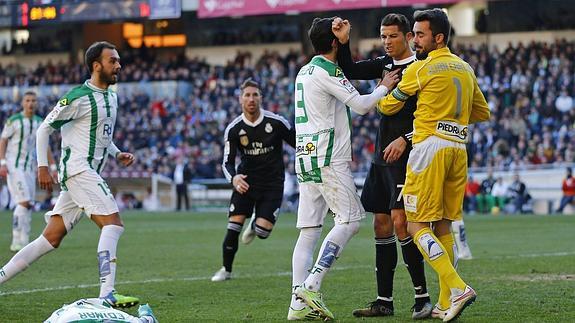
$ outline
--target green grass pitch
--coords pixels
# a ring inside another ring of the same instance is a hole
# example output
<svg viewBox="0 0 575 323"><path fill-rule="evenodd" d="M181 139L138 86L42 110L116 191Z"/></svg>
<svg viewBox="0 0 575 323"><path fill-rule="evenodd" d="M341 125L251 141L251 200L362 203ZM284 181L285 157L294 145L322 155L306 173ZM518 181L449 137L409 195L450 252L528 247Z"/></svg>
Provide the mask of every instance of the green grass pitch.
<svg viewBox="0 0 575 323"><path fill-rule="evenodd" d="M264 241L257 239L249 246L241 245L235 261L233 280L213 284L209 278L221 265L221 245L227 222L226 214L204 213L153 213L127 212L122 215L127 229L119 243L117 285L119 292L140 297L142 301L150 303L160 322L280 322L286 320L291 288L291 254L298 232L295 228L295 215L283 214L269 239ZM459 322L575 322L575 216L530 216L466 216L467 234L475 260L460 262L460 275L479 292L477 302L460 317ZM0 287L0 322L41 322L60 306L80 298L98 296L98 279L96 250L99 231L91 221L84 219L64 241L60 248L39 260L26 271ZM374 250L370 216L367 217L360 232L347 247L324 282L322 288L326 303L341 322L358 322L351 314L354 308L364 305L375 298ZM411 282L400 258L396 272L394 299L396 313L393 318L369 319L365 321L409 322L413 300ZM11 214L3 211L0 215L0 262L5 264L13 254L9 251ZM437 297L437 279L431 268L427 267L428 286L434 302ZM42 215L37 213L33 220L33 237L37 236L43 228ZM136 314L136 308L127 310ZM328 218L328 228L333 224Z"/></svg>

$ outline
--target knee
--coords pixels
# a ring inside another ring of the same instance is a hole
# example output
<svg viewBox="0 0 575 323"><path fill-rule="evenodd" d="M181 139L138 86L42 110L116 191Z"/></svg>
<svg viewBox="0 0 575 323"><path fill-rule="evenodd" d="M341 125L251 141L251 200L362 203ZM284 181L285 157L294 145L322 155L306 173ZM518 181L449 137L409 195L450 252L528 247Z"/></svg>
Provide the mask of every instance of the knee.
<svg viewBox="0 0 575 323"><path fill-rule="evenodd" d="M394 226L393 223L388 215L374 215L374 232L376 237L387 237L393 234L394 230Z"/></svg>
<svg viewBox="0 0 575 323"><path fill-rule="evenodd" d="M401 239L405 239L409 235L407 231L407 222L405 218L397 218L399 219L394 219L394 227L396 235Z"/></svg>
<svg viewBox="0 0 575 323"><path fill-rule="evenodd" d="M64 237L64 235L62 235L55 233L51 233L47 234L43 234L45 239L55 248L58 248L60 245Z"/></svg>
<svg viewBox="0 0 575 323"><path fill-rule="evenodd" d="M255 226L255 230L256 236L260 239L267 239L271 233L273 228L273 226L270 228L266 228L257 224Z"/></svg>
<svg viewBox="0 0 575 323"><path fill-rule="evenodd" d="M343 225L350 236L352 236L358 233L360 228L360 224L359 221L353 221L355 222L351 222L344 224Z"/></svg>

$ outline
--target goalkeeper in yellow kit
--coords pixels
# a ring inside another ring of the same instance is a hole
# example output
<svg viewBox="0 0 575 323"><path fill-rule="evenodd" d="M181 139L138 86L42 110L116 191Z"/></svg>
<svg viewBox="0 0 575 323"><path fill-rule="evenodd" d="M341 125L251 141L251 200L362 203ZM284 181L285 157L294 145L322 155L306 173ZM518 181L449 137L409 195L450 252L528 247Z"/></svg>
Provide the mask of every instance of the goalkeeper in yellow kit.
<svg viewBox="0 0 575 323"><path fill-rule="evenodd" d="M466 146L469 124L488 120L490 115L487 103L479 88L472 68L465 62L451 53L447 46L450 30L450 23L445 13L440 8L414 12L414 42L418 61L411 64L405 71L401 81L393 91L378 103L379 110L385 114L393 114L400 110L407 99L414 95L418 95L414 124L413 149L410 153L403 195L408 224L408 231L426 260L438 274L440 282L440 293L438 302L431 315L446 322L456 319L465 308L475 300L476 292L460 278L454 266L454 243L450 222L462 219L462 207L467 177L467 159Z"/></svg>

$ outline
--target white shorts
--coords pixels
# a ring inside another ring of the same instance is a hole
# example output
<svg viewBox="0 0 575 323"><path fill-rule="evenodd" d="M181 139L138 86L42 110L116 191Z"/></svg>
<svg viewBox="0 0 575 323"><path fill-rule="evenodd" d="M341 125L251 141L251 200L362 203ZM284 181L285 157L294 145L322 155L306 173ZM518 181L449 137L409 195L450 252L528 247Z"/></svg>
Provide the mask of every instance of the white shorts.
<svg viewBox="0 0 575 323"><path fill-rule="evenodd" d="M300 183L300 194L297 223L297 228L315 227L323 225L326 214L330 210L336 223L341 224L359 221L365 217L365 213L359 197L351 171L350 166L348 162L329 165L321 169L321 183L311 181Z"/></svg>
<svg viewBox="0 0 575 323"><path fill-rule="evenodd" d="M13 170L8 173L7 179L7 183L10 194L15 203L29 202L33 202L35 199L36 187L35 183L36 179L35 173L30 171L25 172L21 170Z"/></svg>
<svg viewBox="0 0 575 323"><path fill-rule="evenodd" d="M81 219L83 211L89 217L92 215L110 215L119 212L115 199L106 183L95 170L88 170L68 178L65 184L67 190L62 190L56 203L52 211L46 213L46 221L53 215L61 215L68 231Z"/></svg>

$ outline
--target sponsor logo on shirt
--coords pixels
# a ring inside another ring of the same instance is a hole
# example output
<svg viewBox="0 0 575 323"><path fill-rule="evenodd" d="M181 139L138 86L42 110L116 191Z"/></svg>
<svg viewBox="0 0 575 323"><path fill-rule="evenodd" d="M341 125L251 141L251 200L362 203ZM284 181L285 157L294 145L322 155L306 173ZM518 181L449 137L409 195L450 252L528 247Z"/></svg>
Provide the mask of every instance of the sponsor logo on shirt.
<svg viewBox="0 0 575 323"><path fill-rule="evenodd" d="M404 194L404 207L406 211L413 212L417 212L417 196L415 195L408 194Z"/></svg>
<svg viewBox="0 0 575 323"><path fill-rule="evenodd" d="M316 149L316 147L312 142L308 142L305 146L299 145L296 148L296 156L309 155L311 155L313 151L317 150Z"/></svg>
<svg viewBox="0 0 575 323"><path fill-rule="evenodd" d="M352 93L356 90L349 80L345 78L342 79L338 81L342 84L345 89L350 93Z"/></svg>
<svg viewBox="0 0 575 323"><path fill-rule="evenodd" d="M460 141L467 141L468 133L468 127L463 125L459 125L458 123L447 121L438 121L437 124L436 129L438 133L451 137Z"/></svg>

